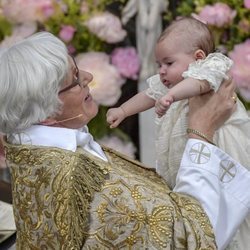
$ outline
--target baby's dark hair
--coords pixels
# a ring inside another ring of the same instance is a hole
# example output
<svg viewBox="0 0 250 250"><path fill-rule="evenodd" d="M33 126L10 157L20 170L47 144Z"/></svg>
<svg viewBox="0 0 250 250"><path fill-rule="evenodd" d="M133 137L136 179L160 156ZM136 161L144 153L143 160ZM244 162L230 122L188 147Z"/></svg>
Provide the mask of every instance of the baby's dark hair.
<svg viewBox="0 0 250 250"><path fill-rule="evenodd" d="M181 18L176 20L171 23L162 33L159 38L157 42L161 42L171 34L176 36L176 39L180 39L182 45L188 49L187 53L191 53L199 49L203 50L205 52L206 56L210 53L214 52L215 51L215 47L214 40L213 36L207 25L200 21L192 17L183 17ZM179 45L181 43L176 43Z"/></svg>

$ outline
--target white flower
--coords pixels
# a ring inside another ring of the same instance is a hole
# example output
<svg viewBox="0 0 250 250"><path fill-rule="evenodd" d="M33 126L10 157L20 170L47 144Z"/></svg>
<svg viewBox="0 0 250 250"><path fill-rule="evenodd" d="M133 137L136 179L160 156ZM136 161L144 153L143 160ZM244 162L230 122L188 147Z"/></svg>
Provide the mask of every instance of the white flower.
<svg viewBox="0 0 250 250"><path fill-rule="evenodd" d="M121 95L121 86L125 83L125 79L121 77L121 76L118 70L114 65L110 64L110 57L106 53L100 52L87 52L89 53L84 53L76 55L76 60L78 65L80 69L87 71L93 75L93 80L89 85L91 93L95 101L99 104L107 106L112 106L117 102Z"/></svg>
<svg viewBox="0 0 250 250"><path fill-rule="evenodd" d="M97 14L89 19L85 24L91 32L95 34L96 36L105 41L108 43L115 43L119 42L123 40L127 34L127 33L123 28L122 30L122 25L120 19L116 16L108 12L105 12Z"/></svg>
<svg viewBox="0 0 250 250"><path fill-rule="evenodd" d="M54 11L54 7L53 0L2 0L2 4L3 12L4 16L9 20L15 23L21 23L33 21L38 21L42 22L44 21L52 15L53 15Z"/></svg>

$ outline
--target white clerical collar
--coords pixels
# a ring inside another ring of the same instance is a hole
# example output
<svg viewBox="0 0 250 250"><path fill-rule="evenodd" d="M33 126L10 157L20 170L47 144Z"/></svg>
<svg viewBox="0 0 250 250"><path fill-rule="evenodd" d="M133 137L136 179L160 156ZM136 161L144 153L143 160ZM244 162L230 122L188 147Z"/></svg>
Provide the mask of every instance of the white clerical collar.
<svg viewBox="0 0 250 250"><path fill-rule="evenodd" d="M75 152L78 146L79 146L86 150L92 154L106 161L108 161L104 153L99 144L94 141L92 135L88 131L87 125L80 129L71 129L58 127L54 127L39 125L33 125L33 126L18 134L13 134L15 135L8 136L8 141L15 144L20 144L40 146L57 147L63 149L69 150Z"/></svg>

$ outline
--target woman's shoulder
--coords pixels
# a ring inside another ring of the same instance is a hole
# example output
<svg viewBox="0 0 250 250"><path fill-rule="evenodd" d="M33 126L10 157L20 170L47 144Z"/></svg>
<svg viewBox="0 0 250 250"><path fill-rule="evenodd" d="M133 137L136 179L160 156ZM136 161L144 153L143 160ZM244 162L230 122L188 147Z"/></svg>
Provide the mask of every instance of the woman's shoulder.
<svg viewBox="0 0 250 250"><path fill-rule="evenodd" d="M157 174L155 168L149 167L142 163L137 160L132 159L129 157L113 149L107 147L103 147L103 149L109 161L110 167L110 171L111 175L118 176L123 176L123 178L127 178L137 180L139 185L139 183L148 183L148 185L154 186L156 185L159 189L169 190L168 186L163 178Z"/></svg>
<svg viewBox="0 0 250 250"><path fill-rule="evenodd" d="M59 162L67 160L71 157L72 157L71 151L60 149L61 148L43 146L25 145L12 144L7 142L6 138L3 138L3 143L6 159L11 163L23 165L34 165L39 166L39 165L44 163L48 160L50 164L50 165L55 161Z"/></svg>

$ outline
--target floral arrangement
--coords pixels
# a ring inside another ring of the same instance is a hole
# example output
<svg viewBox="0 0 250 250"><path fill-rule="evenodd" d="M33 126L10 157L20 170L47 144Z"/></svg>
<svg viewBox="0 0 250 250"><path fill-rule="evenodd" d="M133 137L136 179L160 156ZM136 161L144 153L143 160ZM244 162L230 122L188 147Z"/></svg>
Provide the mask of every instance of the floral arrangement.
<svg viewBox="0 0 250 250"><path fill-rule="evenodd" d="M210 27L214 35L217 48L222 52L230 57L234 62L231 72L237 87L238 93L246 108L250 110L250 32L250 0L238 1L240 0L223 0L219 1L211 0L191 0L187 1L180 1L175 15L187 16L192 15L206 22ZM173 15L169 15L167 20L174 19Z"/></svg>
<svg viewBox="0 0 250 250"><path fill-rule="evenodd" d="M98 139L105 144L115 147L114 142L118 144L119 150L135 158L135 147L131 142L130 137L119 129L110 129L106 121L106 112L108 108L116 104L122 93L122 87L130 78L133 85L137 81L140 68L140 64L136 49L130 44L124 42L128 37L128 33L123 27L118 13L114 14L108 9L115 2L110 0L44 0L40 1L34 0L1 0L0 11L0 49L11 45L36 32L43 30L51 32L60 38L66 45L70 54L74 56L79 67L83 70L90 71L93 75L93 80L90 84L90 90L94 99L99 105L99 114L89 125L90 130L94 135ZM117 4L122 7L122 1L118 1Z"/></svg>

